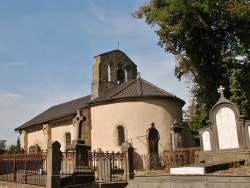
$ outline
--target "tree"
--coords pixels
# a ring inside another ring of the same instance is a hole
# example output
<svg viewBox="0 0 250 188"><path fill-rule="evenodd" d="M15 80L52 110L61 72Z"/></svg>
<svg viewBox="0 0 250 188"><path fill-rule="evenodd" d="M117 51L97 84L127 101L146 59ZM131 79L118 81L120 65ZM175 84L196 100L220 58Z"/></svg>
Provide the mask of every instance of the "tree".
<svg viewBox="0 0 250 188"><path fill-rule="evenodd" d="M165 48L166 52L169 52L175 55L177 64L175 70L175 74L178 79L185 79L190 85L191 89L196 105L192 106L196 116L188 115L190 122L203 122L203 126L205 125L204 118L204 114L208 114L212 106L215 104L219 97L216 89L222 84L226 89L225 96L237 104L245 115L250 115L250 87L248 87L250 70L250 0L151 0L150 2L140 7L138 11L133 14L138 18L146 17L146 23L152 26L156 26L156 32L159 37L159 45ZM191 113L190 108L186 113Z"/></svg>
<svg viewBox="0 0 250 188"><path fill-rule="evenodd" d="M7 140L0 140L0 149L6 149L6 143L5 145L6 141Z"/></svg>
<svg viewBox="0 0 250 188"><path fill-rule="evenodd" d="M17 143L16 145L13 144L9 147L7 152L9 153L7 154L16 154L21 153L21 147L19 138L18 136Z"/></svg>

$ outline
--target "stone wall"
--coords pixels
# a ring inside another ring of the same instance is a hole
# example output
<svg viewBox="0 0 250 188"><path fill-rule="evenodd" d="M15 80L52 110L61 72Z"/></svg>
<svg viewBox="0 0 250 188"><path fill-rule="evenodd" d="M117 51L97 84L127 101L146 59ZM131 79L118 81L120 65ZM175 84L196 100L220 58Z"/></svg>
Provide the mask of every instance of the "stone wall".
<svg viewBox="0 0 250 188"><path fill-rule="evenodd" d="M118 50L113 51L102 54L99 55L95 57L94 62L92 77L91 98L92 99L94 99L98 97L103 93L113 88L117 85L119 80L120 83L129 81L135 79L137 75L137 67L127 56L127 55L122 52Z"/></svg>
<svg viewBox="0 0 250 188"><path fill-rule="evenodd" d="M161 175L159 176L151 176L137 177L133 180L130 180L128 185L127 188L153 188L151 187L163 188L167 187L172 188L197 188L218 188L248 188L250 184L250 177L246 177L226 176L207 176L202 175L202 176L198 175L188 176L184 175L178 176Z"/></svg>

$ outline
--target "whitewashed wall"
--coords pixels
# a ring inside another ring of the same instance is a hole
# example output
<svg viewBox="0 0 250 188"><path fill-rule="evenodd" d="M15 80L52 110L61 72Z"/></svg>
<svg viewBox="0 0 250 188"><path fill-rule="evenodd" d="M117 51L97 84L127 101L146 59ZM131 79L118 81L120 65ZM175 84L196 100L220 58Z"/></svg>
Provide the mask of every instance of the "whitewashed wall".
<svg viewBox="0 0 250 188"><path fill-rule="evenodd" d="M114 151L120 151L120 147L118 143L117 126L122 125L125 129L125 140L132 142L134 147L138 153L143 154L147 154L146 137L141 137L147 134L147 129L151 127L151 123L154 122L155 124L155 128L159 131L160 135L159 143L164 146L164 148L159 145L159 152L161 152L165 149L171 149L171 134L170 127L173 120L173 116L177 114L178 121L182 123L182 106L180 102L174 100L168 99L159 99L146 99L130 101L123 101L121 102L91 107L91 116L92 130L91 134L92 142L92 149L95 150L98 148L102 148L103 150ZM137 138L138 136L142 141ZM145 144L141 143L144 142Z"/></svg>

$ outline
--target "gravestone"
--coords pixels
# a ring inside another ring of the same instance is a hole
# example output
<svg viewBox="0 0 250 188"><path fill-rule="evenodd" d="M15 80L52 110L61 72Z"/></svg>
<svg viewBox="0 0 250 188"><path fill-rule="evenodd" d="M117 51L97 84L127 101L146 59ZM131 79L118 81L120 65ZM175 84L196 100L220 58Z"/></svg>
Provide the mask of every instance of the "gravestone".
<svg viewBox="0 0 250 188"><path fill-rule="evenodd" d="M147 145L149 158L148 167L146 168L151 169L157 169L159 166L158 154L159 155L158 147L160 136L159 131L155 128L155 124L152 122L151 126L147 131L147 135L146 140L147 138Z"/></svg>
<svg viewBox="0 0 250 188"><path fill-rule="evenodd" d="M94 178L94 176L93 172L88 165L89 160L88 156L88 152L91 148L90 146L86 145L85 146L85 142L82 137L83 122L87 119L83 116L79 110L78 110L76 115L73 119L73 121L76 127L75 132L76 130L76 139L71 141L73 142L69 145L66 145L66 152L70 153L75 153L75 157L73 167L73 174L75 181L74 183L89 183L93 182Z"/></svg>
<svg viewBox="0 0 250 188"><path fill-rule="evenodd" d="M220 170L228 169L231 166L245 162L249 165L250 161L250 120L244 116L240 114L240 111L237 105L225 98L223 93L225 88L221 87L217 90L220 92L221 96L219 100L213 107L210 112L209 116L209 120L207 122L207 126L199 130L201 149L199 155L199 159L200 163L192 166L171 168L170 171L171 174L185 175L186 174L204 174Z"/></svg>
<svg viewBox="0 0 250 188"><path fill-rule="evenodd" d="M99 148L97 152L97 161L96 163L98 171L98 181L101 182L107 182L111 181L111 161L107 155L106 157L106 153L105 153Z"/></svg>
<svg viewBox="0 0 250 188"><path fill-rule="evenodd" d="M249 153L250 143L250 139L249 135L250 127L250 120L244 116L240 114L240 110L237 105L233 103L229 100L224 97L224 89L221 85L218 90L221 96L219 100L213 107L210 112L209 116L209 120L207 122L207 126L199 130L201 149L199 156L199 161L203 163L216 163L234 161L240 161L245 160L248 164L250 161Z"/></svg>
<svg viewBox="0 0 250 188"><path fill-rule="evenodd" d="M35 145L29 147L29 153L37 153L41 152L41 149L39 145L35 144Z"/></svg>
<svg viewBox="0 0 250 188"><path fill-rule="evenodd" d="M172 148L173 150L181 148L183 148L182 139L182 133L183 127L179 122L176 115L174 115L173 121L171 125L171 129L172 143Z"/></svg>

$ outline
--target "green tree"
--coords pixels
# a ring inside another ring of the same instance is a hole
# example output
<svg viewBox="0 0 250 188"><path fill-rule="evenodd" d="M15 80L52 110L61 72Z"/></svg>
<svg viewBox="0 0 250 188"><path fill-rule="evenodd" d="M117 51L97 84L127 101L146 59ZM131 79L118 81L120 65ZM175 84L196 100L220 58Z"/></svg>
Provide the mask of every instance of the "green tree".
<svg viewBox="0 0 250 188"><path fill-rule="evenodd" d="M6 140L0 140L0 148L2 149L6 149Z"/></svg>
<svg viewBox="0 0 250 188"><path fill-rule="evenodd" d="M8 149L8 154L16 154L21 153L21 147L19 138L18 136L17 143L16 145L12 144Z"/></svg>
<svg viewBox="0 0 250 188"><path fill-rule="evenodd" d="M222 84L226 89L225 96L238 104L244 114L249 115L250 111L249 98L250 100L250 87L248 87L250 70L249 59L250 61L250 1L244 0L151 0L150 2L140 7L138 11L134 13L135 17L140 18L145 17L146 23L156 28L156 33L159 37L159 45L165 48L166 51L175 55L177 64L175 70L175 74L178 79L185 79L190 85L193 96L196 104L188 109L186 113L191 113L195 112L196 116L190 114L186 117L198 128L197 121L205 125L204 114L208 114L211 107L215 104L219 97L216 89Z"/></svg>

